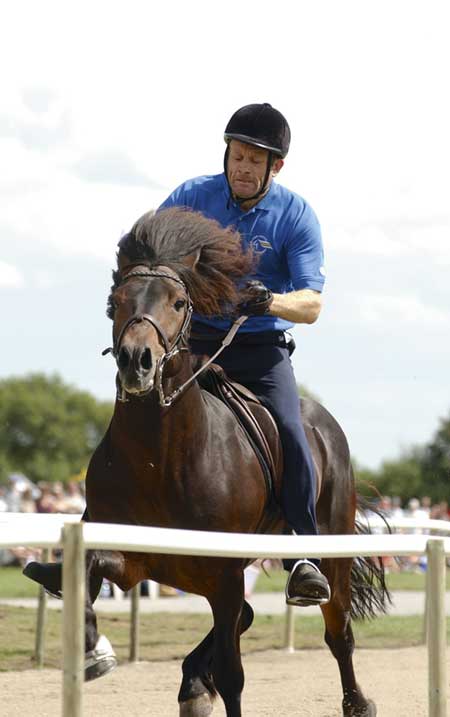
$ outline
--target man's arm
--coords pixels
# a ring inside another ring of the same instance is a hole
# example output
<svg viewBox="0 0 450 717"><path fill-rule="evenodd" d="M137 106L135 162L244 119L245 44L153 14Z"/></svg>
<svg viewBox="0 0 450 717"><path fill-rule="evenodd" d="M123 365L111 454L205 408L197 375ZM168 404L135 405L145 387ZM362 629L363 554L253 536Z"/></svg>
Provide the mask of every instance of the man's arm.
<svg viewBox="0 0 450 717"><path fill-rule="evenodd" d="M268 313L270 314L295 323L302 323L311 324L315 322L319 316L322 304L321 293L311 289L302 289L284 294L273 294L273 299Z"/></svg>

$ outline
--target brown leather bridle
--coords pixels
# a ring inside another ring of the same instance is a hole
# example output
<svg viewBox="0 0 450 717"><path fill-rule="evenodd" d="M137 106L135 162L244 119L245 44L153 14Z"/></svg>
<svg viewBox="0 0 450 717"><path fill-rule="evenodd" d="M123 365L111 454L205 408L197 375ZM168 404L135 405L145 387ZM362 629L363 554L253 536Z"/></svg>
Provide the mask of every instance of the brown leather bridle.
<svg viewBox="0 0 450 717"><path fill-rule="evenodd" d="M165 365L181 351L188 351L188 346L178 346L182 342L187 341L186 335L190 326L193 310L193 305L187 287L181 279L170 274L145 267L139 266L132 269L123 276L119 286L132 277L153 278L169 278L182 286L185 292L187 300L187 306L182 325L171 345L164 330L156 319L150 314L135 314L126 321L112 347L105 349L101 355L111 353L117 362L122 342L126 331L134 324L146 321L154 327L164 346L165 352L157 362L155 372L155 385L159 394L159 402L162 407L169 407L173 402L215 359L231 342L240 327L248 317L243 315L236 320L223 340L219 349L188 379L168 396L165 395L163 387L163 374ZM118 400L127 402L126 393L123 389L118 392Z"/></svg>
<svg viewBox="0 0 450 717"><path fill-rule="evenodd" d="M187 288L183 281L169 273L144 267L137 267L132 269L123 276L119 286L132 277L149 278L166 278L176 282L182 286L186 295L187 304L182 324L172 344L169 340L166 333L159 322L151 314L145 313L132 315L123 325L117 338L113 343L113 347L106 348L101 355L111 353L117 362L124 337L129 328L134 325L145 321L154 327L166 351L156 364L156 383L160 396L160 405L170 405L171 401L168 403L163 391L162 383L164 367L167 363L182 350L188 350L187 347L183 347L179 344L186 340L186 335L189 328L193 311L193 305ZM118 397L122 401L127 400L121 391Z"/></svg>

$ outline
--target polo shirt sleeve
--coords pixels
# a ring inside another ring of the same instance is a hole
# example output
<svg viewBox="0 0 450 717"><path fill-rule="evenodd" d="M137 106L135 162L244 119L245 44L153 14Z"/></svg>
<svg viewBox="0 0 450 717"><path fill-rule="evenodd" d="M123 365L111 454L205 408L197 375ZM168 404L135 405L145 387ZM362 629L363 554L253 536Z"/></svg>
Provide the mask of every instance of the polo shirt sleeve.
<svg viewBox="0 0 450 717"><path fill-rule="evenodd" d="M159 207L158 210L168 208L189 206L189 201L186 195L185 183L176 188L166 199Z"/></svg>
<svg viewBox="0 0 450 717"><path fill-rule="evenodd" d="M320 225L314 211L306 202L303 211L299 212L292 223L285 242L285 253L293 289L298 290L307 288L321 292L325 283L324 257Z"/></svg>

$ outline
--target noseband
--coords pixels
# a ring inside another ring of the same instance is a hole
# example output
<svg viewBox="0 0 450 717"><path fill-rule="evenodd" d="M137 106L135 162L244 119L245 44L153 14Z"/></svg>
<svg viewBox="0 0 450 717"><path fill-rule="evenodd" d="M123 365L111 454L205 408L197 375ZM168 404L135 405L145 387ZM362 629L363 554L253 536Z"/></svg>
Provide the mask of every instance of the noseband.
<svg viewBox="0 0 450 717"><path fill-rule="evenodd" d="M122 279L120 285L132 277L149 278L165 278L176 282L182 286L185 292L187 300L187 306L181 327L171 345L166 333L157 320L150 314L135 314L126 321L112 347L105 349L101 355L111 353L117 362L124 337L129 328L134 325L145 321L154 327L166 351L156 364L156 382L162 406L171 406L172 397L165 397L162 383L164 367L167 363L182 350L189 350L185 347L178 346L186 338L186 334L189 328L193 311L193 305L187 288L182 280L168 273L149 269L136 268L131 270ZM121 391L118 396L119 400L126 401L125 392Z"/></svg>

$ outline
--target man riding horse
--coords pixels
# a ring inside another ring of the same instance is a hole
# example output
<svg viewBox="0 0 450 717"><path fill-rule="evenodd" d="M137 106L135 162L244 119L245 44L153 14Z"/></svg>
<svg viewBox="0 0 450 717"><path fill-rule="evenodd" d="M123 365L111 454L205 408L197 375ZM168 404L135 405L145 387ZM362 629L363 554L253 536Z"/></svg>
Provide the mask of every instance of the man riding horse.
<svg viewBox="0 0 450 717"><path fill-rule="evenodd" d="M259 259L255 272L245 291L247 298L240 307L242 315L248 316L231 344L222 352L217 360L229 377L250 389L271 412L278 426L284 454L284 472L281 499L282 510L289 527L299 535L316 535L317 531L315 508L316 490L312 457L302 424L297 386L290 359L294 345L285 332L295 324L310 324L317 320L321 307L321 292L324 284L323 255L320 227L314 212L303 198L273 181L282 168L290 145L290 129L285 117L268 103L246 105L235 112L227 124L224 137L226 144L223 173L213 176L202 176L185 182L168 197L160 208L187 207L216 220L224 227L233 227L239 231L245 244L251 246ZM319 568L320 560L283 560L284 568L290 572L286 587L286 599L289 604L302 606L327 603L330 598L329 583ZM194 354L212 356L233 323L231 318L194 315L190 344ZM35 564L27 570L28 576L41 583L52 593L60 592L60 575L55 573L52 566ZM127 235L121 241L122 248L126 243Z"/></svg>
<svg viewBox="0 0 450 717"><path fill-rule="evenodd" d="M293 341L284 333L295 324L311 324L318 318L321 307L321 292L324 284L323 253L320 227L314 212L303 198L273 181L282 168L290 145L290 129L285 117L268 103L245 105L235 112L226 126L224 137L226 144L223 173L213 176L202 176L186 181L167 198L160 208L179 206L188 207L216 220L224 227L231 226L239 231L245 244L250 245L259 256L256 272L248 286L248 299L241 307L241 313L249 316L231 343L216 360L224 369L229 378L249 388L271 412L277 423L283 447L285 465L281 500L284 517L297 535L317 535L315 508L316 491L313 464L301 417L297 386L289 356L294 348ZM331 598L328 581L319 569L320 560L283 560L284 568L290 572L286 587L286 601L293 605L323 604ZM196 315L190 339L192 351L200 355L213 355L231 325L231 320L223 317L211 318Z"/></svg>

